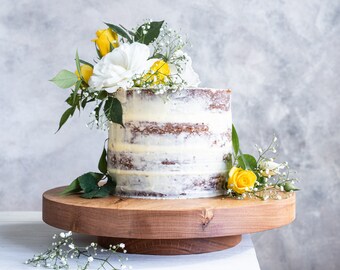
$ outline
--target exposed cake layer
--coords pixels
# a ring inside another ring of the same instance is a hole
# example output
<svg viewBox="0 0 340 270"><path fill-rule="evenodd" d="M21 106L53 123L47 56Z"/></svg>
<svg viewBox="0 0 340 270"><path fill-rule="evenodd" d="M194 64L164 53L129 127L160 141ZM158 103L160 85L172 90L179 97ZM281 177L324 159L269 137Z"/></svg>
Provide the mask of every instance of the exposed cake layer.
<svg viewBox="0 0 340 270"><path fill-rule="evenodd" d="M117 180L117 193L124 196L175 198L204 197L215 196L221 194L221 186L225 175L225 156L231 152L231 127L230 90L202 89L183 89L166 97L155 95L149 90L144 90L139 94L134 90L119 93L118 97L123 104L123 120L125 128L111 122L109 132L108 165L109 171Z"/></svg>

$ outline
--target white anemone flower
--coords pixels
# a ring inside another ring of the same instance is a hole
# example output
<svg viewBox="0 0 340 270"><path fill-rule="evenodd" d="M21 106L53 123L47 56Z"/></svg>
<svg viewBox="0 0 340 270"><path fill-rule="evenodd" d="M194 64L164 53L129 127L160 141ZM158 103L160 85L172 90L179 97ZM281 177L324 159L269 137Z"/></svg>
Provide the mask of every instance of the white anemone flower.
<svg viewBox="0 0 340 270"><path fill-rule="evenodd" d="M261 160L259 163L259 167L261 171L261 174L266 177L271 176L272 176L276 175L283 166L281 166L283 165L269 160Z"/></svg>
<svg viewBox="0 0 340 270"><path fill-rule="evenodd" d="M133 86L133 82L132 78L136 75L141 74L147 70L149 70L155 60L147 60L150 56L150 50L148 46L137 42L129 44L125 43L104 56L94 67L93 74L89 80L89 86L96 90L106 89L107 91L112 93L117 91L120 88L127 89Z"/></svg>

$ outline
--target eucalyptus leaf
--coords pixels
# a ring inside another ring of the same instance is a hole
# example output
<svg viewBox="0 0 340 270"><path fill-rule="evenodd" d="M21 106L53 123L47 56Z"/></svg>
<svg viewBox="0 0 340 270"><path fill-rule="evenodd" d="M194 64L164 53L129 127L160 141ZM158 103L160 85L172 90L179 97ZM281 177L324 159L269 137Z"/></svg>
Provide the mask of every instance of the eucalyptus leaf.
<svg viewBox="0 0 340 270"><path fill-rule="evenodd" d="M132 43L133 42L131 38L127 32L125 32L125 30L119 26L107 23L105 23L108 27L119 35L123 37L124 38L125 38L130 42L128 43Z"/></svg>
<svg viewBox="0 0 340 270"><path fill-rule="evenodd" d="M74 112L76 107L71 107L67 109L63 114L60 119L59 124L58 130L56 131L57 133L64 124L65 124L69 117L73 115Z"/></svg>
<svg viewBox="0 0 340 270"><path fill-rule="evenodd" d="M256 158L249 154L243 154L238 157L238 163L241 168L245 169L249 169L253 170L257 167L257 163Z"/></svg>
<svg viewBox="0 0 340 270"><path fill-rule="evenodd" d="M124 127L122 116L123 112L121 103L120 102L117 98L109 97L108 98L105 103L104 108L104 112L108 120L121 125Z"/></svg>
<svg viewBox="0 0 340 270"><path fill-rule="evenodd" d="M78 178L76 178L76 179L72 181L70 185L65 188L60 194L61 195L68 195L80 192L81 190L81 189Z"/></svg>
<svg viewBox="0 0 340 270"><path fill-rule="evenodd" d="M232 125L232 143L234 151L235 156L237 156L239 151L239 140L237 132L234 125Z"/></svg>
<svg viewBox="0 0 340 270"><path fill-rule="evenodd" d="M146 23L140 26L137 30L135 34L135 41L148 45L155 40L159 36L160 30L164 22L165 21L156 21L150 23L150 28L145 30L142 28L146 28ZM146 31L146 33L143 32Z"/></svg>
<svg viewBox="0 0 340 270"><path fill-rule="evenodd" d="M73 86L78 80L78 78L76 74L67 70L61 70L55 77L50 80L51 82L55 83L58 87L63 88L65 89Z"/></svg>

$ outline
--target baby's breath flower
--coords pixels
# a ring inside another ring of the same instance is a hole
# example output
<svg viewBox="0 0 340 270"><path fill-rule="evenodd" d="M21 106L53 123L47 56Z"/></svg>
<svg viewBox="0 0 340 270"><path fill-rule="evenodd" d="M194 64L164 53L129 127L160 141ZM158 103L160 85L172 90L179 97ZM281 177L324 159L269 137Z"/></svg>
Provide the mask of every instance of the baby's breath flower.
<svg viewBox="0 0 340 270"><path fill-rule="evenodd" d="M46 268L61 269L69 269L68 258L72 259L75 258L77 259L84 255L87 259L87 263L83 266L79 265L79 269L88 269L90 263L98 262L98 266L100 263L100 269L111 269L112 264L109 261L109 259L116 250L112 249L112 244L109 250L101 249L102 254L108 253L108 257L104 261L104 263L102 258L95 257L98 255L97 252L92 253L89 249L91 246L93 250L97 250L98 243L91 242L89 246L83 247L76 246L71 237L73 232L62 232L57 236L52 237L58 241L52 243L53 248L51 248L44 252L37 255L33 256L33 258L26 261L25 264L30 264L36 267L43 266ZM118 247L122 248L124 253L126 253L125 247L125 243L120 243ZM117 254L117 260L121 262L120 256ZM121 264L121 269L125 268Z"/></svg>

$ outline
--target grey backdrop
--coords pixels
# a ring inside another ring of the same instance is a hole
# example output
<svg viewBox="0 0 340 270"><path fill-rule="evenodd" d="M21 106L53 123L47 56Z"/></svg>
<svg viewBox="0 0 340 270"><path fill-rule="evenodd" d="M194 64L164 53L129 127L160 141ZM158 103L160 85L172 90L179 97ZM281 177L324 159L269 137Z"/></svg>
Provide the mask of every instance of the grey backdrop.
<svg viewBox="0 0 340 270"><path fill-rule="evenodd" d="M0 193L0 210L41 210L41 195L44 190L69 183L72 179L85 171L95 169L106 134L101 131L88 129L84 126L89 119L88 112L73 119L58 134L54 134L61 114L67 108L63 102L68 93L47 81L61 69L75 70L73 59L77 48L82 58L91 60L95 56L94 45L90 42L98 28L104 28L103 21L118 23L131 27L140 22L145 18L164 19L174 28L181 28L189 37L193 46L190 50L194 67L201 77L202 86L233 88L233 119L238 129L244 151L254 152L253 143L263 144L269 141L273 132L279 135L282 160L288 160L293 168L299 171L301 192L297 194L297 220L292 224L280 229L252 235L262 269L336 269L340 268L339 171L338 161L340 148L339 128L340 38L340 1L325 0L287 1L148 1L20 1L0 0L0 72L1 76L0 121L1 132L0 165L1 182Z"/></svg>

